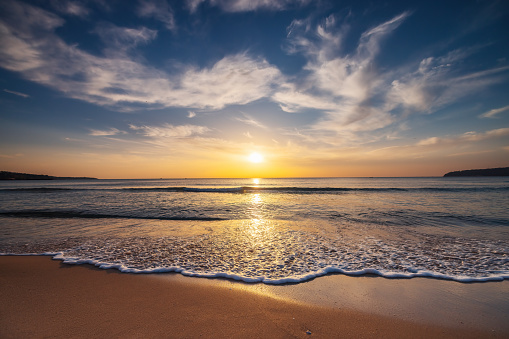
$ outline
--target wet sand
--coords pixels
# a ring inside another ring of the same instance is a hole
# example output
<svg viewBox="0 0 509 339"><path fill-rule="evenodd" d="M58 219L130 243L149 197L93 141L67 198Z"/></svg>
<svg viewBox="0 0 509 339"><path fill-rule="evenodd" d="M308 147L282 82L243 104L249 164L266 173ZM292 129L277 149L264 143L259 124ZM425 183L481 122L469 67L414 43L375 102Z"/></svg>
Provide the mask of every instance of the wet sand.
<svg viewBox="0 0 509 339"><path fill-rule="evenodd" d="M506 315L509 282L480 284L461 284L430 279L393 280L380 278L333 276L323 277L303 284L284 286L276 286L184 277L177 274L154 274L148 275L122 274L115 270L102 270L89 265L67 265L48 257L26 256L2 256L0 262L0 338L53 337L99 338L103 337L144 338L176 337L181 338L209 337L332 338L346 337L365 338L420 338L435 337L450 338L509 337L509 328L504 321L483 319L479 311L489 315L501 314L502 320ZM438 321L420 314L451 312L461 308L447 320ZM421 298L429 294L429 300L422 300L423 308L409 297L412 293ZM454 303L449 310L439 309L440 305L429 304L435 300L444 300L444 305ZM465 295L485 291L488 297L469 298ZM491 296L500 294L502 299L491 301ZM469 317L481 320L476 322L468 321ZM413 308L415 312L408 315L408 310Z"/></svg>

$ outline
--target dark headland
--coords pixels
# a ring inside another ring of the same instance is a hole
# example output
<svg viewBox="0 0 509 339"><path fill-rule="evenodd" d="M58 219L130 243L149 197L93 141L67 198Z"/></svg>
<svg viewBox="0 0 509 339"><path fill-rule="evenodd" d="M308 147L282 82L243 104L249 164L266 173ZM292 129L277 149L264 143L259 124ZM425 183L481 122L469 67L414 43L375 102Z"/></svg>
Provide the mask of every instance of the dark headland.
<svg viewBox="0 0 509 339"><path fill-rule="evenodd" d="M478 169L477 169L457 171L450 172L445 174L444 177L462 177L485 176L509 176L509 167L505 167L501 168Z"/></svg>
<svg viewBox="0 0 509 339"><path fill-rule="evenodd" d="M0 180L74 180L78 179L97 180L97 178L85 177L59 177L46 175L34 174L21 173L4 171L0 171Z"/></svg>

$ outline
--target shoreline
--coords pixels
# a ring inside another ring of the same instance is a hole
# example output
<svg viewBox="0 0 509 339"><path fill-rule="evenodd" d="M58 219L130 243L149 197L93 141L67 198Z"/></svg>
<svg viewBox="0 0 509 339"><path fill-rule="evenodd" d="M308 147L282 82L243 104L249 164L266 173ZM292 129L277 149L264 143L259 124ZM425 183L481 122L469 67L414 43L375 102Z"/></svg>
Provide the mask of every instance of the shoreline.
<svg viewBox="0 0 509 339"><path fill-rule="evenodd" d="M130 274L111 269L106 270L89 265L68 265L47 256L0 256L0 336L4 338L27 337L141 337L247 337L258 336L279 338L296 337L439 337L447 338L504 337L509 336L509 325L504 321L509 311L509 281L468 284L424 278L402 279L389 279L377 277L350 277L342 275L330 275L299 284L278 286L261 284L248 284L229 280L186 277L176 273L154 274ZM448 312L454 313L443 319Z"/></svg>

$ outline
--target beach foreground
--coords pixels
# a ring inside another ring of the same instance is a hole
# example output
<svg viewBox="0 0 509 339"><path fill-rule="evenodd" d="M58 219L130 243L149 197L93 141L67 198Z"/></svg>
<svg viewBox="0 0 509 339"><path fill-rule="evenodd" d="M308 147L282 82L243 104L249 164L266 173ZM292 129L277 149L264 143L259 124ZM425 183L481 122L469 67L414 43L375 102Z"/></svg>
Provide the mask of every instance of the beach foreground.
<svg viewBox="0 0 509 339"><path fill-rule="evenodd" d="M266 288L262 285L183 277L175 274L124 274L114 270L103 270L87 265L67 265L48 257L26 256L2 256L0 260L0 337L5 338L34 337L242 337L263 337L280 338L303 337L384 337L388 338L429 337L465 338L486 337L508 337L509 330L505 324L492 328L454 321L445 325L421 320L413 321L397 316L397 312L369 312L341 303L341 298L335 301L335 306L299 302L288 296L306 292L306 288L316 288L324 284L320 279L304 284ZM493 286L506 291L501 298L507 298L507 282L479 284L474 288L489 289ZM426 285L434 284L437 280L421 279ZM361 287L366 281L361 278L353 282ZM344 276L332 276L336 285ZM475 312L475 307L464 310L465 314ZM391 280L380 278L365 278L374 279ZM469 285L454 283L460 286Z"/></svg>

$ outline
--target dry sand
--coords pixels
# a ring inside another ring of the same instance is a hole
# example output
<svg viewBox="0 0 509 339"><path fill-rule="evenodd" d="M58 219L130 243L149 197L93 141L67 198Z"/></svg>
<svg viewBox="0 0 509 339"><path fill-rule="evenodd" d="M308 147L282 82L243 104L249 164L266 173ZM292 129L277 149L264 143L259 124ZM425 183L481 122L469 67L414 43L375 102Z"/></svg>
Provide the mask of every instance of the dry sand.
<svg viewBox="0 0 509 339"><path fill-rule="evenodd" d="M88 265L66 265L46 257L21 257L5 256L0 258L0 338L52 337L113 338L191 338L202 337L225 338L251 338L255 337L276 338L371 338L426 338L430 337L463 338L509 337L509 329L502 324L495 330L472 325L453 322L444 326L425 321L411 321L392 314L381 314L380 310L372 312L351 306L347 297L344 304L334 300L335 306L310 302L296 302L299 293L327 296L318 290L329 279L335 279L334 284L346 277L324 277L308 283L291 286L268 287L206 279L189 278L173 274L136 275L119 273L115 270L101 270ZM369 284L366 279L351 280L356 286ZM423 279L423 285L432 286L437 280ZM507 282L502 282L497 288L507 291ZM479 288L490 289L490 285L478 284Z"/></svg>

